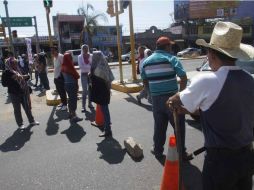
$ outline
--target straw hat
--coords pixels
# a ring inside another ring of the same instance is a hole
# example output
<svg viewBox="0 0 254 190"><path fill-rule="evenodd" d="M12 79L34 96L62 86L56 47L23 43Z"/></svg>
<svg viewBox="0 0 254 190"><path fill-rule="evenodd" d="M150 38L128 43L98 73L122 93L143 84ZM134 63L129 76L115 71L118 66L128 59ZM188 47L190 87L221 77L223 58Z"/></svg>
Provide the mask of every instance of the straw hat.
<svg viewBox="0 0 254 190"><path fill-rule="evenodd" d="M204 39L200 39L196 40L196 44L202 46L210 48L218 51L230 57L235 58L242 60L247 60L254 59L254 48L253 46L241 43L243 31L241 27L231 22L223 22L219 21L215 26L210 40L210 43L207 43Z"/></svg>

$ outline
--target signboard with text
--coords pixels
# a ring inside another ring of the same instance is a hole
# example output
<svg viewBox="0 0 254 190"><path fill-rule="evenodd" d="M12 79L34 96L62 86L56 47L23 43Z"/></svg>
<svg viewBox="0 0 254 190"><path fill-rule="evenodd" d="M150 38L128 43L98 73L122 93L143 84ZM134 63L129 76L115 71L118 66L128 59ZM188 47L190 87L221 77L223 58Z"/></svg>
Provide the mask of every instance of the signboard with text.
<svg viewBox="0 0 254 190"><path fill-rule="evenodd" d="M10 20L10 27L28 27L33 26L32 21L32 17L11 17L9 18ZM8 25L6 17L2 17L1 20L2 18L2 23L7 27Z"/></svg>

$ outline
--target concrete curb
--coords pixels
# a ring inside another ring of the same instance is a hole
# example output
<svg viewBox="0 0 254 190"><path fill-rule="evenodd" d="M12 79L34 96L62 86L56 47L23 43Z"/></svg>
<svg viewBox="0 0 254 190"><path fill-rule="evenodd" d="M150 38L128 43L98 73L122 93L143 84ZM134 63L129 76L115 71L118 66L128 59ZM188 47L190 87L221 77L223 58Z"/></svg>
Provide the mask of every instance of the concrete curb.
<svg viewBox="0 0 254 190"><path fill-rule="evenodd" d="M136 93L142 90L143 88L143 84L141 80L134 81L128 80L124 80L122 84L119 80L116 80L112 82L112 89L125 93Z"/></svg>

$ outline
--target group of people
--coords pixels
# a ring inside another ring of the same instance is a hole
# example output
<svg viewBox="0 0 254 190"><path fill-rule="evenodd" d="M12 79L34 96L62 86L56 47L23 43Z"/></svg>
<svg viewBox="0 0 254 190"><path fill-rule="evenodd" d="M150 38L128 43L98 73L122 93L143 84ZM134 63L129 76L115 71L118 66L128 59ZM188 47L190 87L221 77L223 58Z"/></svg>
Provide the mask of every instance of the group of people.
<svg viewBox="0 0 254 190"><path fill-rule="evenodd" d="M253 132L254 126L254 80L252 76L235 65L236 59L254 59L254 50L252 46L241 43L243 31L241 27L233 23L219 21L215 26L209 44L200 39L195 42L207 49L207 56L213 72L199 76L192 80L191 84L187 87L187 78L186 73L180 61L170 53L174 41L167 37L160 37L156 42L156 50L152 53L143 46L139 47L139 71L144 83L144 91L136 97L140 103L142 97L151 98L153 110L154 125L153 146L151 152L158 158L163 158L164 147L168 122L175 128L173 112L178 112L179 124L183 154L183 160L187 161L191 158L185 148L185 114L190 113L200 114L204 136L206 152L202 176L204 190L252 190L252 177L254 170ZM77 58L80 69L80 74L76 71L72 59L71 54L67 53L63 55L59 53L57 47L52 47L51 51L54 58L54 82L62 102L60 110L66 110L68 105L71 122L77 122L83 119L76 116L77 103L78 81L80 77L83 90L82 99L82 112L86 112L86 102L88 98L88 108L93 108L92 101L100 105L105 119L104 128L105 132L99 136L104 137L112 136L109 108L111 83L114 77L102 52L96 51L90 54L88 45L83 45L81 55ZM17 61L11 57L6 60L6 70L3 74L3 85L8 87L8 91L11 96L17 123L21 128L23 122L20 111L20 103L23 106L31 125L38 124L34 119L31 112L31 104L28 87L26 82L29 77L21 73L17 66ZM16 96L16 91L21 91L22 95ZM177 77L181 78L178 85ZM67 102L66 91L69 97Z"/></svg>
<svg viewBox="0 0 254 190"><path fill-rule="evenodd" d="M188 161L192 157L186 152L185 143L185 114L200 114L205 143L204 144L206 152L205 157L202 174L203 190L252 190L252 176L254 172L254 152L253 148L254 132L254 78L247 72L235 65L236 59L245 60L254 59L254 46L241 43L243 33L243 29L239 26L230 22L223 22L219 21L215 26L209 43L202 39L197 39L196 44L206 48L209 65L213 72L198 76L192 80L188 87L186 74L179 60L170 53L170 47L175 42L167 37L160 37L156 43L157 49L153 54L143 61L143 66L140 71L142 79L148 81L150 94L152 98L154 125L154 135L153 137L154 145L151 152L159 159L163 156L164 147L168 122L175 128L173 116L174 111L178 114L179 122L179 126L181 137L182 154L183 161ZM180 83L178 88L177 77L180 77Z"/></svg>
<svg viewBox="0 0 254 190"><path fill-rule="evenodd" d="M111 83L114 79L113 73L111 71L107 61L105 57L101 51L93 51L93 55L89 51L89 46L85 44L81 46L81 53L78 57L78 63L80 70L80 75L75 69L71 54L67 52L63 55L59 52L57 47L55 46L51 48L51 52L54 58L54 82L56 86L56 89L61 99L61 103L58 109L63 111L67 110L67 104L68 102L68 106L70 121L72 123L76 123L83 120L83 118L81 118L76 115L78 90L79 90L78 81L81 77L82 91L82 112L86 112L86 102L88 102L88 106L90 109L94 109L92 102L98 104L102 108L102 112L104 116L104 132L98 136L105 137L112 136L110 114L108 106L110 102L110 95ZM67 99L66 92L69 98L67 102Z"/></svg>

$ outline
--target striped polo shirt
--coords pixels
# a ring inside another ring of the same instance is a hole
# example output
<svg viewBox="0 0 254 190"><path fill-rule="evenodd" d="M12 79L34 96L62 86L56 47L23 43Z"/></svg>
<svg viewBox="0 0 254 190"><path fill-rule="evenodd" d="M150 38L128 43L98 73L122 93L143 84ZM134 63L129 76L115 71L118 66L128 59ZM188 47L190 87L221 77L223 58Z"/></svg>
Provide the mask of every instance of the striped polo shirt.
<svg viewBox="0 0 254 190"><path fill-rule="evenodd" d="M167 52L162 50L156 50L152 55L145 59L143 63L143 67L141 72L141 76L143 80L148 80L149 84L150 92L152 96L155 96L178 92L178 90L177 77L175 76L181 77L186 75L186 73L182 66L182 65L178 59L174 56Z"/></svg>

